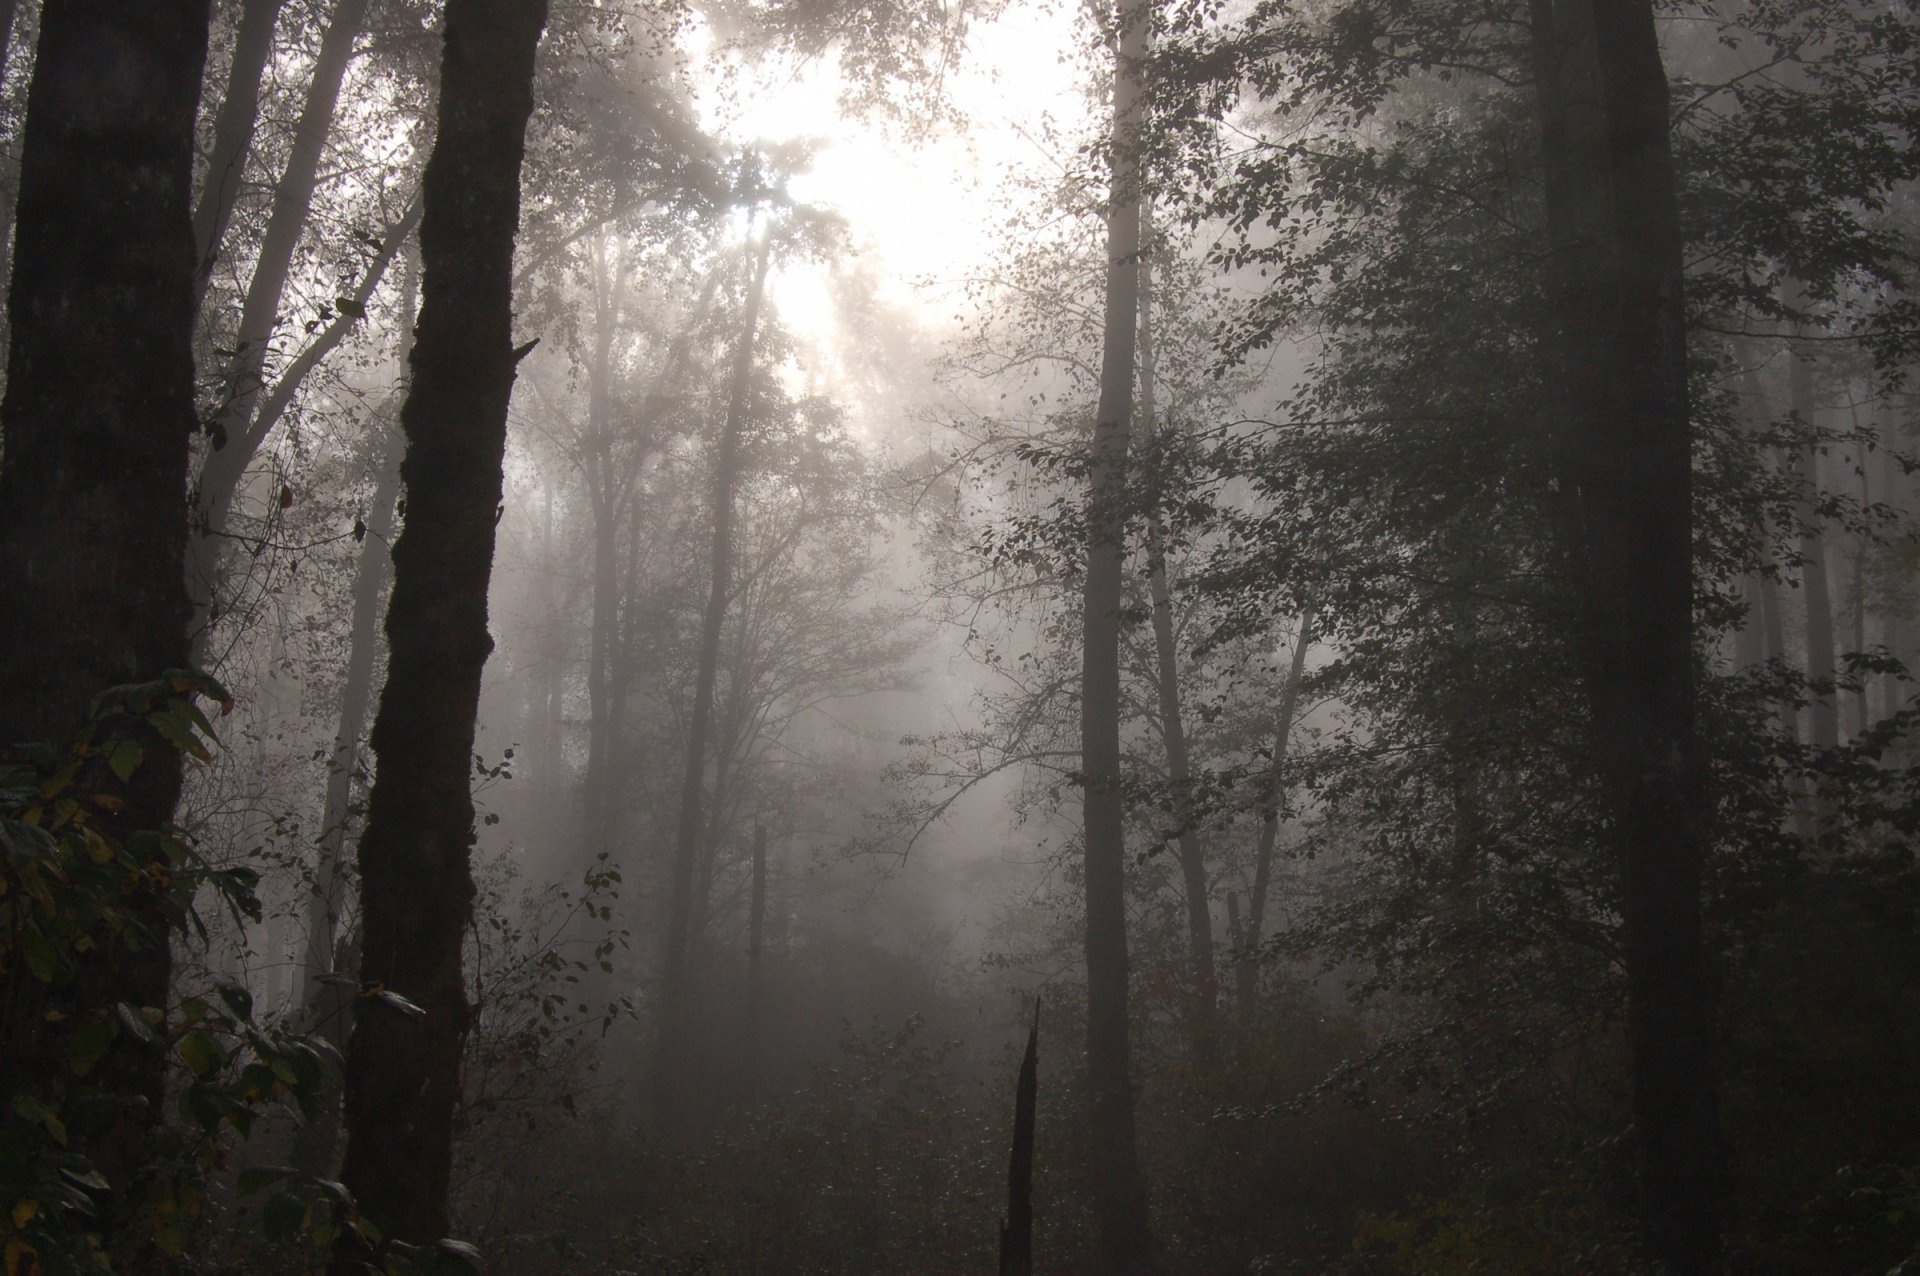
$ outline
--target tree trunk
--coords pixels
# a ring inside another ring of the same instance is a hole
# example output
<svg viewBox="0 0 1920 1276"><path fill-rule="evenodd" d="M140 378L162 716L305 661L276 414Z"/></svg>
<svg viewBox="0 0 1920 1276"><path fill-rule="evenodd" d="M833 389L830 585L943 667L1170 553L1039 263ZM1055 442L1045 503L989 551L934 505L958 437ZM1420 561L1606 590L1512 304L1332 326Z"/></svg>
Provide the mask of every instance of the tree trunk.
<svg viewBox="0 0 1920 1276"><path fill-rule="evenodd" d="M1789 460L1802 489L1796 512L1800 538L1801 576L1806 613L1806 672L1809 683L1808 742L1817 749L1835 750L1839 743L1839 708L1835 687L1836 647L1825 531L1817 508L1821 489L1817 455L1810 446L1797 449ZM1789 353L1790 410L1803 428L1811 428L1815 416L1811 363L1797 348Z"/></svg>
<svg viewBox="0 0 1920 1276"><path fill-rule="evenodd" d="M381 461L363 534L350 618L348 661L340 695L335 742L329 766L315 887L308 900L306 948L304 958L303 1019L305 1028L343 1050L351 1011L351 992L339 983L322 982L329 976L351 975L355 967L346 961L359 945L344 943L338 933L354 778L361 755L379 645L379 620L391 569L390 548L395 528L404 440L395 430L381 444ZM319 1115L299 1128L290 1158L301 1171L322 1176L332 1173L340 1122L339 1095L330 1083L319 1100ZM410 339L418 270L409 270L405 290L403 341Z"/></svg>
<svg viewBox="0 0 1920 1276"><path fill-rule="evenodd" d="M582 863L591 864L595 855L611 851L611 685L619 606L618 531L625 503L616 489L609 383L612 341L619 318L621 279L608 274L604 237L595 237L593 248L595 323L592 358L589 368L587 471L594 540L588 683L589 723L586 767Z"/></svg>
<svg viewBox="0 0 1920 1276"><path fill-rule="evenodd" d="M193 218L196 264L193 299L196 311L204 301L241 186L246 161L257 120L261 78L271 54L274 32L283 0L240 0L241 10L226 86L214 127L213 142Z"/></svg>
<svg viewBox="0 0 1920 1276"><path fill-rule="evenodd" d="M0 413L0 593L15 610L15 622L0 627L0 743L70 740L99 691L184 666L187 604L181 580L187 526L181 503L194 424L190 212L193 128L209 30L207 0L46 0L24 127L18 208L19 253L9 292L9 377ZM162 1111L165 1053L124 1038L92 1074L104 1092L144 1098L145 1110L125 1111L87 1148L119 1197L147 1159L147 1135ZM166 939L137 947L107 937L74 986L60 991L68 1021L123 1001L141 1007L166 1007L170 964ZM181 780L178 754L155 740L127 790L118 823L124 831L158 829L171 819ZM3 1102L24 1082L65 1068L50 1055L64 1044L43 1014L27 1012L8 1019L0 1044ZM145 920L165 930L157 908Z"/></svg>
<svg viewBox="0 0 1920 1276"><path fill-rule="evenodd" d="M1199 832L1192 796L1193 779L1185 729L1166 555L1166 535L1162 504L1164 477L1152 475L1153 495L1147 510L1148 578L1159 715L1175 821L1174 843L1181 869L1187 917L1190 973L1192 984L1191 1032L1196 1060L1209 1067L1218 1057L1217 983L1204 844ZM1150 249L1139 256L1139 433L1152 440L1162 431L1155 409L1155 355L1152 320L1152 271ZM1152 244L1150 202L1142 201L1142 243ZM1173 445L1169 431L1163 442Z"/></svg>
<svg viewBox="0 0 1920 1276"><path fill-rule="evenodd" d="M1557 347L1565 362L1570 411L1557 456L1568 501L1562 529L1580 600L1593 760L1609 810L1612 847L1620 872L1632 1103L1639 1160L1640 1220L1651 1257L1681 1274L1707 1272L1717 1264L1723 1158L1710 1060L1710 1017L1701 932L1701 875L1711 807L1694 729L1690 436L1681 236L1669 135L1668 91L1649 0L1535 0L1535 32L1556 281ZM1586 108L1579 95L1596 87L1599 112ZM1583 157L1600 162L1589 175L1571 172Z"/></svg>
<svg viewBox="0 0 1920 1276"><path fill-rule="evenodd" d="M999 1276L1031 1276L1033 1269L1033 1202L1032 1197L1037 1091L1037 1044L1040 1004L1036 996L1033 1023L1017 1078L1015 1119L1008 1170L1008 1212L1002 1223L1000 1235Z"/></svg>
<svg viewBox="0 0 1920 1276"><path fill-rule="evenodd" d="M294 255L310 212L319 166L330 131L344 75L370 0L340 0L322 40L285 169L275 186L272 206L233 342L235 352L223 377L225 398L209 426L213 447L202 463L196 498L188 587L195 596L195 641L204 649L204 631L217 603L219 553L230 510L247 468L266 436L255 421L270 346Z"/></svg>
<svg viewBox="0 0 1920 1276"><path fill-rule="evenodd" d="M767 894L767 833L764 824L755 820L752 848L752 871L750 901L746 1014L743 1048L747 1078L747 1096L749 1104L758 1102L762 1073L760 1055L764 991L764 943Z"/></svg>
<svg viewBox="0 0 1920 1276"><path fill-rule="evenodd" d="M487 593L502 490L507 411L519 356L511 342L511 267L519 210L519 179L545 0L449 0L445 13L438 135L425 174L421 233L422 301L402 422L408 449L402 472L408 519L393 552L393 586L388 615L389 671L370 741L378 762L358 858L362 884L362 984L346 1068L347 1149L341 1177L383 1236L415 1244L446 1235L452 1139L462 1047L470 1013L462 980L462 941L472 913L472 750L482 670L492 645L487 629ZM363 1255L347 1254L336 1269L348 1272Z"/></svg>
<svg viewBox="0 0 1920 1276"><path fill-rule="evenodd" d="M718 670L721 633L727 608L733 549L734 490L738 479L740 437L745 427L757 324L769 266L773 235L770 226L762 239L747 297L730 383L727 413L716 451L713 484L714 531L710 557L710 590L704 613L695 689L689 716L689 731L668 904L668 936L661 981L661 1015L654 1081L657 1117L663 1125L672 1126L684 1097L682 1070L687 1057L690 1001L693 896L702 829L703 786Z"/></svg>
<svg viewBox="0 0 1920 1276"><path fill-rule="evenodd" d="M1124 821L1120 737L1120 641L1125 544L1128 443L1133 407L1139 293L1142 79L1151 14L1150 0L1122 0L1116 32L1102 375L1091 449L1087 511L1087 562L1084 586L1081 751L1084 832L1085 948L1087 983L1088 1149L1099 1269L1114 1274L1155 1270L1146 1198L1137 1163L1130 1056L1128 951L1126 929Z"/></svg>
<svg viewBox="0 0 1920 1276"><path fill-rule="evenodd" d="M1236 957L1236 997L1242 1005L1252 1004L1257 977L1257 950L1263 938L1264 917L1271 888L1272 869L1284 792L1284 769L1304 674L1305 659L1312 642L1317 607L1310 594L1300 616L1288 675L1276 716L1267 790L1263 796L1261 827L1255 855L1254 875L1245 930L1238 937L1239 952Z"/></svg>

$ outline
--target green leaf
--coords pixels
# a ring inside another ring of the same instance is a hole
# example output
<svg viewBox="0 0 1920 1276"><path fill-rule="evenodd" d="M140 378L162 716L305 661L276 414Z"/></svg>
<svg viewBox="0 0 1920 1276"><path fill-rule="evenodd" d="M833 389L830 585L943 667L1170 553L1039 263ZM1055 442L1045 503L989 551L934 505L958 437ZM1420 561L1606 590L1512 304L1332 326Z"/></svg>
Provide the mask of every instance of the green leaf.
<svg viewBox="0 0 1920 1276"><path fill-rule="evenodd" d="M144 757L144 749L135 740L121 739L112 745L107 758L109 767L122 783L128 783L138 769Z"/></svg>
<svg viewBox="0 0 1920 1276"><path fill-rule="evenodd" d="M224 1064L226 1060L225 1052L214 1038L207 1032L197 1030L184 1035L175 1047L196 1077L203 1077Z"/></svg>

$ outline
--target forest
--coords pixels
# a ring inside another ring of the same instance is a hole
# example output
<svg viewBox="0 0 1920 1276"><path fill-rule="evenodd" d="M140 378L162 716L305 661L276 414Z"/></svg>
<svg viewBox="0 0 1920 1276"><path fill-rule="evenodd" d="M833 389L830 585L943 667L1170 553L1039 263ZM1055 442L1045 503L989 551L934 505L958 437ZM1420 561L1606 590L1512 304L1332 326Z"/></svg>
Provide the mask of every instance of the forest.
<svg viewBox="0 0 1920 1276"><path fill-rule="evenodd" d="M0 1000L0 1255L4 1276L837 1273L1788 1276L1920 1273L1920 297L1920 18L1901 0L0 0L0 256L8 259L0 429Z"/></svg>

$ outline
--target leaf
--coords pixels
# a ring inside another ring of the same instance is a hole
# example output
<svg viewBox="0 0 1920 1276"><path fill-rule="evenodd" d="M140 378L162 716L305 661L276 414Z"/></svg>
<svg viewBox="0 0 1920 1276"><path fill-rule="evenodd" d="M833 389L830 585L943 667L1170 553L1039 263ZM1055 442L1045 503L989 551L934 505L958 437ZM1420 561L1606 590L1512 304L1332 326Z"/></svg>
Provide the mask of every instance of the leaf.
<svg viewBox="0 0 1920 1276"><path fill-rule="evenodd" d="M335 298L334 303L336 309L342 314L355 319L365 318L366 314L365 306L350 298L341 296Z"/></svg>
<svg viewBox="0 0 1920 1276"><path fill-rule="evenodd" d="M196 1077L203 1077L226 1062L225 1052L211 1035L203 1031L196 1030L183 1036L175 1047Z"/></svg>
<svg viewBox="0 0 1920 1276"><path fill-rule="evenodd" d="M143 760L145 751L138 742L128 739L122 739L115 742L109 751L107 760L109 767L122 783L129 782Z"/></svg>
<svg viewBox="0 0 1920 1276"><path fill-rule="evenodd" d="M115 1011L120 1021L138 1040L154 1045L158 1040L153 1030L152 1024L137 1010L125 1002L115 1004Z"/></svg>
<svg viewBox="0 0 1920 1276"><path fill-rule="evenodd" d="M222 984L217 989L218 994L233 1013L239 1020L251 1022L253 1009L253 999L249 990L237 984Z"/></svg>
<svg viewBox="0 0 1920 1276"><path fill-rule="evenodd" d="M371 997L390 1006L409 1018L423 1018L427 1013L423 1007L401 995L383 987L378 987L361 993L362 997Z"/></svg>

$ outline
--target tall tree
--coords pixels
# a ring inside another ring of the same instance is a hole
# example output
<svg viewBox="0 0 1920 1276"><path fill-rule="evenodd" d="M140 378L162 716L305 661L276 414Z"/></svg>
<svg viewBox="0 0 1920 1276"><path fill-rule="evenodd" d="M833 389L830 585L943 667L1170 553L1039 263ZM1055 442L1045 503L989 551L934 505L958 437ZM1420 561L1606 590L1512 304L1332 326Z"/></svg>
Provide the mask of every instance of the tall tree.
<svg viewBox="0 0 1920 1276"><path fill-rule="evenodd" d="M714 463L708 597L703 616L693 701L691 706L668 904L668 933L661 983L661 1017L654 1083L660 1118L671 1120L680 1093L683 1067L687 1056L694 935L692 929L696 872L704 828L705 776L720 657L721 637L731 589L735 489L739 479L741 436L745 428L754 358L754 342L771 257L772 227L763 233L748 291L730 379L726 415L716 449Z"/></svg>
<svg viewBox="0 0 1920 1276"><path fill-rule="evenodd" d="M1145 1196L1136 1155L1128 1018L1129 981L1125 893L1125 796L1122 788L1120 655L1129 435L1134 404L1141 238L1143 77L1151 12L1148 0L1124 0L1116 14L1107 227L1103 354L1090 460L1086 520L1086 570L1082 603L1081 750L1084 843L1085 949L1087 977L1088 1140L1100 1269L1115 1273L1151 1271L1154 1267Z"/></svg>
<svg viewBox="0 0 1920 1276"><path fill-rule="evenodd" d="M203 302L240 190L245 163L257 122L261 81L272 50L274 31L283 0L243 0L225 89L215 121L213 142L193 218L196 258L194 297L196 308Z"/></svg>
<svg viewBox="0 0 1920 1276"><path fill-rule="evenodd" d="M402 468L407 523L393 551L393 587L388 612L389 672L370 741L378 762L358 858L362 882L362 994L347 1055L345 1182L385 1237L418 1243L445 1236L460 1055L470 1016L462 979L462 942L472 912L472 752L482 670L493 643L487 630L487 596L502 487L507 411L519 356L511 340L512 260L536 50L546 18L546 0L450 0L445 15L437 139L423 179L424 209L420 234L422 297L402 426L409 447Z"/></svg>
<svg viewBox="0 0 1920 1276"><path fill-rule="evenodd" d="M196 593L195 650L203 652L207 624L217 608L218 558L231 507L246 470L274 422L257 419L272 340L295 253L308 218L345 74L371 0L339 0L322 38L284 168L274 188L272 205L233 340L233 356L223 374L224 396L209 427L213 447L202 464L196 496L196 534L190 544L189 588ZM210 239L208 252L218 248Z"/></svg>
<svg viewBox="0 0 1920 1276"><path fill-rule="evenodd" d="M208 0L161 0L133 6L110 0L47 0L23 137L16 262L10 287L8 384L0 412L0 592L25 620L0 627L0 743L69 738L84 720L92 697L107 687L155 677L186 662L187 599L180 578L187 532L181 501L195 416L193 398L190 206L193 126L208 40ZM121 1116L93 1152L116 1190L144 1160L146 1132L161 1111L164 1055L128 1038L101 1067L114 1087L143 1097L146 1107ZM84 1007L164 1007L171 964L164 930L136 948L117 941L84 973L74 994ZM162 747L136 773L120 818L127 829L151 829L170 820L181 784L178 755ZM13 1076L27 1076L50 1028L42 1016L21 1016L0 1045Z"/></svg>
<svg viewBox="0 0 1920 1276"><path fill-rule="evenodd" d="M1620 878L1632 1099L1639 1164L1640 1216L1649 1252L1679 1273L1707 1272L1717 1263L1722 1152L1709 1054L1709 1011L1701 926L1702 870L1709 834L1708 778L1695 736L1691 438L1682 249L1666 80L1649 0L1534 0L1549 216L1556 263L1557 346L1565 365L1567 396L1558 460L1567 501L1558 524L1583 602L1582 625L1593 762L1603 786Z"/></svg>
<svg viewBox="0 0 1920 1276"><path fill-rule="evenodd" d="M1172 599L1168 568L1164 467L1159 467L1146 503L1146 540L1150 613L1159 722L1173 802L1174 840L1182 876L1187 919L1190 974L1193 982L1192 1031L1196 1058L1210 1063L1216 1054L1218 1038L1217 983L1205 851L1193 798L1193 779L1182 698ZM1171 424L1163 428L1156 414L1151 248L1139 261L1139 416L1142 436L1152 448L1174 445ZM1151 201L1142 201L1142 243L1152 245Z"/></svg>

